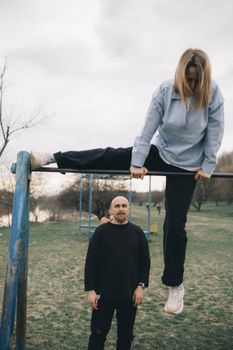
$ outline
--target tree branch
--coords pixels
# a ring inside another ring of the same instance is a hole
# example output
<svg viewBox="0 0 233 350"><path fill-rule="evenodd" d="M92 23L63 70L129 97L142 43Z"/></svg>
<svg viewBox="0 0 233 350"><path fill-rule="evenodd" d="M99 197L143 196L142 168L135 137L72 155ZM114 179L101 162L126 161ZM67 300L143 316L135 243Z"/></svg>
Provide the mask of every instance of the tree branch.
<svg viewBox="0 0 233 350"><path fill-rule="evenodd" d="M1 70L0 75L0 141L0 159L3 154L10 140L12 135L22 130L28 129L33 127L41 123L48 118L45 116L41 116L41 110L39 107L30 117L22 119L18 116L14 116L12 121L6 123L6 118L3 114L3 104L4 100L3 99L4 81L7 65L7 61L5 58L5 62Z"/></svg>

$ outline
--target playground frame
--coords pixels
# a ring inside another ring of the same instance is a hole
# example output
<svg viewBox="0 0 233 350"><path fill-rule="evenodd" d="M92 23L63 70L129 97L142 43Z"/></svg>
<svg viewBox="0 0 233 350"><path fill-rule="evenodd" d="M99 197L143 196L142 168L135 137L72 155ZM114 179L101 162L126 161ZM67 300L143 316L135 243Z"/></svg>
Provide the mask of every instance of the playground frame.
<svg viewBox="0 0 233 350"><path fill-rule="evenodd" d="M15 347L11 344L16 343L15 350L26 350L26 326L27 304L27 287L28 255L29 225L30 199L30 195L29 191L31 178L30 159L30 153L22 151L17 154L17 165L13 163L12 172L16 174L16 184L13 204L12 221L11 230L9 240L7 266L5 285L1 317L0 332L0 350L11 350ZM129 171L115 170L83 170L63 169L45 167L35 170L41 172L79 173L92 174L104 174L129 176ZM148 172L148 175L155 176L194 176L195 173L189 173L181 172L177 173L159 172ZM224 178L233 178L233 173L214 173L211 177ZM14 337L14 329L15 331L15 340Z"/></svg>
<svg viewBox="0 0 233 350"><path fill-rule="evenodd" d="M112 181L117 179L117 181L122 180L122 176L121 178L111 175L100 176L99 174L94 175L92 174L85 175L81 174L80 177L80 182L79 205L79 211L78 230L78 234L81 234L81 228L87 229L88 238L90 239L94 231L97 226L92 225L92 206L93 180L97 179L108 180ZM83 180L84 178L88 179L89 187L88 185L89 193L89 197L88 218L88 224L86 225L82 224L83 201ZM145 236L149 237L151 229L151 209L152 205L151 186L151 174L149 177L148 189L147 202L147 230L144 230ZM129 204L131 207L132 199L132 177L123 177L124 180L129 180L129 184L128 197ZM131 212L128 217L131 218Z"/></svg>

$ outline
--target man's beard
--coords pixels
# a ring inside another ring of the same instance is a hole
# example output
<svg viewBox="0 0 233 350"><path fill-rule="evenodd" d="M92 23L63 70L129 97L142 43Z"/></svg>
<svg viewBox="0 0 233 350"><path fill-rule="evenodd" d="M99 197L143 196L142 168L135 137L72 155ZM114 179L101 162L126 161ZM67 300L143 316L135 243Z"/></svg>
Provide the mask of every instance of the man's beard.
<svg viewBox="0 0 233 350"><path fill-rule="evenodd" d="M116 215L118 216L117 217L116 220L121 223L125 221L126 221L127 217L125 214L126 213L120 213Z"/></svg>

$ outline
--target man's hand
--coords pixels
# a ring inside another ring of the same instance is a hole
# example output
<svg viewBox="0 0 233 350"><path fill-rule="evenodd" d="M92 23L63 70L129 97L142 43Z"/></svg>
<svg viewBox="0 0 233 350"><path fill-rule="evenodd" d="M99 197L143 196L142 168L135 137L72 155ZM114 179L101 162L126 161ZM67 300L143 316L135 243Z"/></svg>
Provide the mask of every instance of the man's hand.
<svg viewBox="0 0 233 350"><path fill-rule="evenodd" d="M140 304L142 303L143 295L143 290L139 285L135 290L133 295L134 307L136 307Z"/></svg>
<svg viewBox="0 0 233 350"><path fill-rule="evenodd" d="M98 307L97 309L98 303L98 297L95 291L93 289L92 291L88 291L88 296L87 294L88 302L89 304L92 309L96 309L97 311Z"/></svg>
<svg viewBox="0 0 233 350"><path fill-rule="evenodd" d="M145 176L148 172L148 169L145 167L140 167L130 166L130 169L131 175L133 178L142 179L144 178L144 174Z"/></svg>
<svg viewBox="0 0 233 350"><path fill-rule="evenodd" d="M196 172L195 179L198 180L205 180L210 178L210 175L206 173L201 169L200 169Z"/></svg>

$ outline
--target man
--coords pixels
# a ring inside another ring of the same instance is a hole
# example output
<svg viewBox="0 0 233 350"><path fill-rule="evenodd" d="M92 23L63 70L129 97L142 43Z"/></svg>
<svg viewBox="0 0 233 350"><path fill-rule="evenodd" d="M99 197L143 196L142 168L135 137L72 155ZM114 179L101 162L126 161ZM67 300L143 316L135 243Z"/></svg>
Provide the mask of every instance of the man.
<svg viewBox="0 0 233 350"><path fill-rule="evenodd" d="M113 199L111 204L110 211L112 217L111 221L99 226L96 230L90 242L87 254L85 268L85 289L88 293L88 301L92 309L91 328L91 334L89 339L88 350L102 350L108 333L110 329L114 312L116 309L117 327L117 350L126 350L130 349L133 338L133 330L137 307L142 302L143 296L143 289L148 286L149 280L150 259L148 243L144 234L141 228L129 222L128 218L130 210L128 201L125 197L119 196Z"/></svg>

